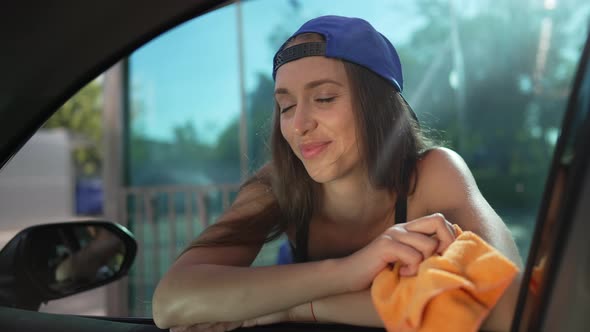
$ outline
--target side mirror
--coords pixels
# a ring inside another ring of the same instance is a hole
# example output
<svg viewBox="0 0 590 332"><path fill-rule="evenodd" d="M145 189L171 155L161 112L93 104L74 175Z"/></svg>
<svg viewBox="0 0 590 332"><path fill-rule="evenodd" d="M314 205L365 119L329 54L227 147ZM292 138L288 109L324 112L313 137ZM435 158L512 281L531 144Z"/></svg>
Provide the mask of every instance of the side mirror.
<svg viewBox="0 0 590 332"><path fill-rule="evenodd" d="M0 305L32 310L37 310L41 303L65 297L108 284L126 275L136 255L137 245L133 235L124 227L115 223L100 221L87 221L83 222L71 222L33 226L20 232L0 251Z"/></svg>

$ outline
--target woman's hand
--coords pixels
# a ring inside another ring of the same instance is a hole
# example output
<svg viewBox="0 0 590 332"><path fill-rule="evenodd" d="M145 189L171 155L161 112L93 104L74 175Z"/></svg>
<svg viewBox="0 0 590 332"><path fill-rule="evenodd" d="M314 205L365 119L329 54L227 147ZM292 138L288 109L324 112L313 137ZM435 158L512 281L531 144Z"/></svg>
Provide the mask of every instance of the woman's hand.
<svg viewBox="0 0 590 332"><path fill-rule="evenodd" d="M196 324L188 327L177 327L169 329L172 332L221 332L230 331L242 327L251 327L265 325L275 324L283 322L309 322L313 321L310 304L306 303L287 310L273 313L250 319L240 322L229 322L207 323Z"/></svg>
<svg viewBox="0 0 590 332"><path fill-rule="evenodd" d="M252 327L256 326L273 324L277 323L293 321L290 314L288 309L287 311L282 311L270 314L255 318L244 321L242 327Z"/></svg>
<svg viewBox="0 0 590 332"><path fill-rule="evenodd" d="M219 322L215 323L201 323L190 326L184 327L176 327L170 328L170 332L220 332L231 331L236 329L242 327L243 322Z"/></svg>
<svg viewBox="0 0 590 332"><path fill-rule="evenodd" d="M454 228L441 213L437 213L432 215L413 220L406 223L397 224L389 228L364 248L343 259L347 275L351 278L351 291L360 291L368 288L373 280L388 264L395 263L402 264L399 275L410 276L417 274L419 264L425 259L436 253L442 254L455 238Z"/></svg>

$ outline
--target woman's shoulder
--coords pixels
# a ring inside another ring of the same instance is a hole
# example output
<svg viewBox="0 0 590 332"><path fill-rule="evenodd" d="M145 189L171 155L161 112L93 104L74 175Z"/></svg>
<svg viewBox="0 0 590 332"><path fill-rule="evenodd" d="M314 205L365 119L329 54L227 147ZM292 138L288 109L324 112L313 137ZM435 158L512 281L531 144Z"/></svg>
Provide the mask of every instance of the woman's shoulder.
<svg viewBox="0 0 590 332"><path fill-rule="evenodd" d="M417 164L417 182L415 192L415 196L421 201L426 202L430 205L438 205L442 202L446 205L452 205L459 200L465 199L470 190L476 185L472 175L467 165L461 156L456 152L448 148L438 147L427 151L422 155Z"/></svg>
<svg viewBox="0 0 590 332"><path fill-rule="evenodd" d="M461 175L464 175L465 172L469 172L467 165L463 159L458 153L451 149L443 147L435 147L424 152L418 160L417 165L417 170L421 178L432 180L444 181L445 179L444 175L453 177Z"/></svg>
<svg viewBox="0 0 590 332"><path fill-rule="evenodd" d="M418 166L420 167L436 165L440 166L446 164L457 164L464 163L463 159L458 153L453 150L449 148L439 146L431 148L423 152L418 160Z"/></svg>

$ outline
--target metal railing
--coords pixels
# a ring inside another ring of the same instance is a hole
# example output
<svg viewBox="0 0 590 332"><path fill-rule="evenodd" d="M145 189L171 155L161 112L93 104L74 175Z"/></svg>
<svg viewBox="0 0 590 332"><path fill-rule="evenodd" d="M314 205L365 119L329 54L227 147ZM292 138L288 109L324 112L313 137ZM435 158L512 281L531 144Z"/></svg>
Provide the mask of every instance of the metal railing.
<svg viewBox="0 0 590 332"><path fill-rule="evenodd" d="M120 220L129 227L135 236L138 244L137 256L129 275L129 295L130 315L151 316L151 298L155 287L158 281L176 258L187 245L200 234L202 230L215 221L222 211L228 208L235 196L239 188L239 184L218 184L199 186L169 186L124 188L120 193Z"/></svg>

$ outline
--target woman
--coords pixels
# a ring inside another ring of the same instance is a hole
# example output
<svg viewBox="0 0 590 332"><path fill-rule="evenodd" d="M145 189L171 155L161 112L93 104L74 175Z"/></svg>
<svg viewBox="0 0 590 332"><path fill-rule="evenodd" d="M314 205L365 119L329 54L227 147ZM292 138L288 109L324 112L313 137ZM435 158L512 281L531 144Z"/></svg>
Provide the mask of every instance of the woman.
<svg viewBox="0 0 590 332"><path fill-rule="evenodd" d="M175 327L179 330L229 330L237 327L272 323L286 320L330 322L370 326L383 326L371 303L369 287L374 277L390 263L402 264L401 275L414 275L424 258L445 250L455 238L451 222L476 233L519 265L520 260L516 247L507 228L481 195L466 165L457 154L447 149L430 147L422 136L414 114L402 97L403 79L398 55L389 41L364 20L334 16L323 16L307 22L281 47L274 58L275 98L274 125L271 139L272 161L243 185L233 205L214 226L205 231L179 258L160 282L154 294L153 313L156 324L161 328ZM265 241L274 239L285 233L293 247L298 264L264 267L249 267ZM486 321L486 327L503 328L510 323L509 314L516 298L517 281Z"/></svg>

